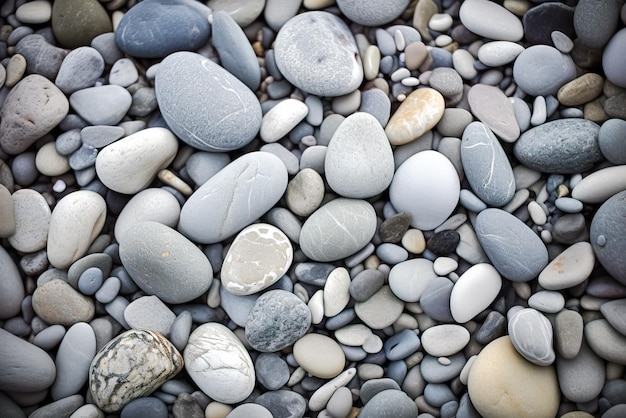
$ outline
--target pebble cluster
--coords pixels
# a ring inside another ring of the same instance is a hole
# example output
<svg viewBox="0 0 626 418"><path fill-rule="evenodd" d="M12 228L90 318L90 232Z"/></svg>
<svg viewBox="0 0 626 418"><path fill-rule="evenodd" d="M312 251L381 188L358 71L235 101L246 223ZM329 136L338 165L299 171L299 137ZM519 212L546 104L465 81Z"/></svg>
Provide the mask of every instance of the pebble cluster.
<svg viewBox="0 0 626 418"><path fill-rule="evenodd" d="M3 417L120 418L280 418L417 417L616 418L626 416L626 7L624 0L205 0L5 0L0 8L0 413Z"/></svg>

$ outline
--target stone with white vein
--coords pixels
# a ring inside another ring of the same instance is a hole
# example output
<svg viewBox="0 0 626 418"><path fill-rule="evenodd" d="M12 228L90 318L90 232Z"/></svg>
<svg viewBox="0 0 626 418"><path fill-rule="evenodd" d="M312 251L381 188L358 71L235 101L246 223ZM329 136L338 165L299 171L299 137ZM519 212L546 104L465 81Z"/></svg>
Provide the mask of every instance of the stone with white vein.
<svg viewBox="0 0 626 418"><path fill-rule="evenodd" d="M508 331L513 345L520 354L529 361L540 366L546 366L552 364L555 359L555 353L553 349L553 330L550 321L540 312L532 308L524 308L513 315L509 320Z"/></svg>

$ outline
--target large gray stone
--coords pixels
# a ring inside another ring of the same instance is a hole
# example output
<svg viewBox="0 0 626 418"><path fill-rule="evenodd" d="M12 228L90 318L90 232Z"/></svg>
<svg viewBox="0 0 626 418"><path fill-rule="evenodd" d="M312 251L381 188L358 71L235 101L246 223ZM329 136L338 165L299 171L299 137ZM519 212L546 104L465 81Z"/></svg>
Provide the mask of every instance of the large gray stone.
<svg viewBox="0 0 626 418"><path fill-rule="evenodd" d="M70 327L60 344L55 361L56 364L57 374L55 381L51 388L51 395L54 400L58 400L72 395L79 394L80 390L87 381L90 364L96 353L96 338L93 329L87 323L81 322Z"/></svg>
<svg viewBox="0 0 626 418"><path fill-rule="evenodd" d="M418 412L417 404L405 393L399 390L390 389L378 393L367 402L358 415L363 418L412 418L417 416Z"/></svg>
<svg viewBox="0 0 626 418"><path fill-rule="evenodd" d="M540 312L531 308L525 308L515 313L510 319L508 326L508 331L513 345L520 354L529 361L540 366L546 366L552 364L555 359L555 353L552 346L553 336L552 326L548 319Z"/></svg>
<svg viewBox="0 0 626 418"><path fill-rule="evenodd" d="M592 247L597 259L612 277L626 285L626 263L624 262L623 255L626 251L626 223L623 221L626 216L626 191L622 191L607 200L598 210L594 216L590 228L590 240Z"/></svg>
<svg viewBox="0 0 626 418"><path fill-rule="evenodd" d="M347 18L356 23L367 26L381 26L389 23L400 16L409 4L409 0L395 0L383 2L372 0L361 1L353 0L338 0L337 5L341 11Z"/></svg>
<svg viewBox="0 0 626 418"><path fill-rule="evenodd" d="M25 294L24 284L19 271L15 263L8 252L0 245L0 319L7 319L19 314L21 309L21 304Z"/></svg>
<svg viewBox="0 0 626 418"><path fill-rule="evenodd" d="M556 367L558 376L559 386L564 396L569 400L573 402L580 403L589 402L598 396L604 387L606 374L604 361L600 358L591 350L587 344L583 344L581 349L577 356L571 359L566 359L558 356L556 360Z"/></svg>
<svg viewBox="0 0 626 418"><path fill-rule="evenodd" d="M536 45L528 48L521 53L517 58L513 66L513 76L515 81L522 90L528 94L535 96L555 95L560 87L575 78L577 74L574 62L570 56L563 54L555 48L547 45Z"/></svg>

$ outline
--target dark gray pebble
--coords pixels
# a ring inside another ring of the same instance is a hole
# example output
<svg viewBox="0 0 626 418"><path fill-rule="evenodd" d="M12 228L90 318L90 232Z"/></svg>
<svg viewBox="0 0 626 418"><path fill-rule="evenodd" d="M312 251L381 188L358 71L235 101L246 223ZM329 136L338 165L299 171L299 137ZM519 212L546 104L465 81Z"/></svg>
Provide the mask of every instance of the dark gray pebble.
<svg viewBox="0 0 626 418"><path fill-rule="evenodd" d="M307 409L307 402L303 396L293 391L285 390L274 391L266 392L255 399L255 403L256 403L268 409L274 418L290 418L303 417Z"/></svg>

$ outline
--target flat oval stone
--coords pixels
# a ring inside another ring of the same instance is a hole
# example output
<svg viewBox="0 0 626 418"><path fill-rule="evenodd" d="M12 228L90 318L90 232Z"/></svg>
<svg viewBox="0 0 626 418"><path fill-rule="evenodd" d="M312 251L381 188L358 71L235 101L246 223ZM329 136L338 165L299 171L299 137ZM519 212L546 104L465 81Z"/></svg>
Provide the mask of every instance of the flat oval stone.
<svg viewBox="0 0 626 418"><path fill-rule="evenodd" d="M418 408L414 401L404 392L399 390L390 389L379 392L368 401L361 410L359 414L362 418L373 418L386 416L390 417L405 418L409 418L417 416L418 412Z"/></svg>
<svg viewBox="0 0 626 418"><path fill-rule="evenodd" d="M387 2L383 4L374 0L365 1L345 0L338 0L337 5L343 14L352 21L365 26L381 26L391 22L403 13L409 3L409 0L395 0Z"/></svg>
<svg viewBox="0 0 626 418"><path fill-rule="evenodd" d="M275 205L287 189L288 175L285 166L279 158L272 154L264 152L253 152L241 156L214 175L192 194L182 208L178 230L196 242L205 243L215 243L231 236L259 218Z"/></svg>
<svg viewBox="0 0 626 418"><path fill-rule="evenodd" d="M500 5L486 0L471 0L463 2L459 11L459 17L462 24L469 30L477 35L495 40L516 42L522 39L524 33L522 23L515 15Z"/></svg>
<svg viewBox="0 0 626 418"><path fill-rule="evenodd" d="M115 125L119 123L131 107L132 101L132 97L128 90L123 87L116 85L102 85L100 86L86 88L72 93L69 99L69 103L79 116L92 125Z"/></svg>
<svg viewBox="0 0 626 418"><path fill-rule="evenodd" d="M159 333L153 331L135 330L129 330L117 336L103 347L96 355L91 363L89 370L89 386L94 400L100 409L109 413L117 412L133 400L149 394L182 370L184 364L183 357L171 343ZM129 362L130 357L133 361Z"/></svg>
<svg viewBox="0 0 626 418"><path fill-rule="evenodd" d="M460 182L459 177L453 165L445 156L435 151L427 150L415 154L402 163L395 173L389 191L390 200L394 208L400 212L407 212L411 218L411 226L423 230L431 230L442 224L450 215L458 203L460 192Z"/></svg>
<svg viewBox="0 0 626 418"><path fill-rule="evenodd" d="M32 74L24 78L11 89L6 96L0 114L0 145L7 154L18 154L23 152L37 140L58 125L69 112L69 104L67 98L55 85L43 76L36 74Z"/></svg>
<svg viewBox="0 0 626 418"><path fill-rule="evenodd" d="M525 358L529 361L540 366L546 366L552 364L555 359L555 354L552 346L553 334L552 326L549 321L543 314L536 310L531 308L526 308L517 312L510 318L508 326L508 331L512 343L516 350Z"/></svg>
<svg viewBox="0 0 626 418"><path fill-rule="evenodd" d="M576 358L566 359L559 356L556 361L556 367L559 381L559 385L563 394L571 401L582 403L591 401L601 393L606 381L606 377L604 361L593 352L586 343L582 347ZM582 380L580 376L586 376Z"/></svg>
<svg viewBox="0 0 626 418"><path fill-rule="evenodd" d="M556 372L552 366L539 366L529 362L517 352L508 336L504 336L495 340L482 349L469 371L468 384L468 391L472 403L481 416L487 418L494 418L504 416L510 416L530 418L537 417L549 417L556 416L560 401L560 392ZM502 403L503 396L510 396L510 402Z"/></svg>
<svg viewBox="0 0 626 418"><path fill-rule="evenodd" d="M96 338L93 329L87 323L81 322L69 328L59 346L55 361L57 371L57 375L54 383L51 388L52 399L56 400L79 393L80 390L87 381L90 364L96 353Z"/></svg>
<svg viewBox="0 0 626 418"><path fill-rule="evenodd" d="M450 305L451 313L455 321L459 323L465 323L469 321L488 307L495 300L501 289L502 285L502 280L499 273L492 265L485 263L480 263L473 266L466 270L456 282L452 290L450 297Z"/></svg>
<svg viewBox="0 0 626 418"><path fill-rule="evenodd" d="M325 169L326 179L329 185L334 191L342 196L350 198L368 198L383 192L391 183L394 172L394 162L392 149L381 125L374 117L367 113L357 112L347 117L339 126L333 135L327 149L325 161Z"/></svg>
<svg viewBox="0 0 626 418"><path fill-rule="evenodd" d="M444 324L440 325L436 325L425 330L421 335L421 343L425 351L432 356L437 357L445 356L446 357L459 353L470 341L470 333L466 328L460 325L452 324Z"/></svg>
<svg viewBox="0 0 626 418"><path fill-rule="evenodd" d="M331 272L328 277L324 286L323 297L323 305L324 315L327 317L332 317L343 311L350 301L350 288L351 280L349 272L344 267L338 267Z"/></svg>
<svg viewBox="0 0 626 418"><path fill-rule="evenodd" d="M285 136L303 120L308 113L308 108L304 102L291 98L289 98L281 101L269 110L263 117L259 133L263 141L270 143L277 141Z"/></svg>
<svg viewBox="0 0 626 418"><path fill-rule="evenodd" d="M428 285L437 275L433 268L433 262L424 258L415 258L395 265L389 273L388 283L395 296L406 302L417 302Z"/></svg>
<svg viewBox="0 0 626 418"><path fill-rule="evenodd" d="M112 22L105 8L96 0L62 0L53 2L51 21L52 25L52 29L56 39L66 48L72 49L80 46L89 45L93 38L100 34L112 31Z"/></svg>
<svg viewBox="0 0 626 418"><path fill-rule="evenodd" d="M270 286L276 282L287 272L293 260L293 250L290 240L282 231L272 225L260 223L251 225L240 232L230 246L221 268L221 283L226 290L235 295L248 295L256 293Z"/></svg>
<svg viewBox="0 0 626 418"><path fill-rule="evenodd" d="M154 331L168 337L170 333L170 329L177 316L156 296L143 296L134 300L128 305L124 311L124 318L130 327L136 329L141 329Z"/></svg>
<svg viewBox="0 0 626 418"><path fill-rule="evenodd" d="M461 159L465 175L470 185L478 197L484 202L491 206L501 207L511 201L515 192L515 179L511 165L505 152L500 143L488 126L480 122L471 122L464 131L461 147Z"/></svg>
<svg viewBox="0 0 626 418"><path fill-rule="evenodd" d="M520 136L520 129L517 122L513 105L503 92L499 88L479 83L471 87L467 97L472 113L501 139L506 142L514 142Z"/></svg>
<svg viewBox="0 0 626 418"><path fill-rule="evenodd" d="M21 252L28 253L32 253L40 250L46 247L51 214L50 208L44 197L37 191L30 189L21 189L14 192L12 197L15 214L15 222L16 228L14 234L8 237L9 244L15 249Z"/></svg>
<svg viewBox="0 0 626 418"><path fill-rule="evenodd" d="M244 28L253 22L258 17L262 14L265 4L265 0L256 0L252 1L242 0L208 0L207 5L213 12L224 11L228 12L241 27Z"/></svg>
<svg viewBox="0 0 626 418"><path fill-rule="evenodd" d="M561 290L573 287L582 283L590 276L595 264L595 257L591 245L587 241L582 241L570 246L561 253L546 266L539 275L538 280L540 285L547 290Z"/></svg>
<svg viewBox="0 0 626 418"><path fill-rule="evenodd" d="M180 209L180 204L176 198L169 192L160 188L149 188L141 191L131 198L119 214L115 223L114 235L119 243L124 233L135 224L144 221L154 221L173 228L177 225L179 219Z"/></svg>
<svg viewBox="0 0 626 418"><path fill-rule="evenodd" d="M598 143L598 134L600 127L594 122L583 119L558 119L530 129L522 134L514 146L515 157L524 165L534 170L550 173L562 173L566 174L583 172L591 169L595 163L603 159Z"/></svg>
<svg viewBox="0 0 626 418"><path fill-rule="evenodd" d="M314 95L332 97L340 96L350 93L359 87L363 79L363 69L358 49L351 32L347 25L338 17L323 11L311 11L296 15L285 23L277 34L274 46L276 64L280 71L289 82L303 91Z"/></svg>
<svg viewBox="0 0 626 418"><path fill-rule="evenodd" d="M192 332L183 354L185 362L185 368L192 379L206 395L219 402L230 404L241 402L250 395L255 385L255 373L254 366L247 350L234 333L224 326L218 323L207 323L201 325Z"/></svg>
<svg viewBox="0 0 626 418"><path fill-rule="evenodd" d="M102 76L105 67L105 63L101 54L95 49L91 47L80 47L69 52L62 63L54 83L66 94L71 94L78 90L94 86L98 78Z"/></svg>
<svg viewBox="0 0 626 418"><path fill-rule="evenodd" d="M593 351L604 360L622 365L626 365L626 352L622 349L626 343L626 336L621 334L611 326L607 320L603 319L597 319L586 324L584 328L584 333L585 339Z"/></svg>
<svg viewBox="0 0 626 418"><path fill-rule="evenodd" d="M331 338L321 334L309 333L298 340L294 345L293 350L293 354L299 366L315 377L326 379L334 378L342 372L345 366L345 356L339 345L336 341Z"/></svg>
<svg viewBox="0 0 626 418"><path fill-rule="evenodd" d="M205 44L210 35L210 26L208 18L212 10L200 3L189 0L149 0L145 2L139 2L124 14L115 31L116 43L121 50L132 56L143 58L155 58L164 57L174 52L188 50L195 50Z"/></svg>
<svg viewBox="0 0 626 418"><path fill-rule="evenodd" d="M385 132L391 145L400 145L408 143L418 138L429 131L438 124L443 115L445 107L445 101L442 95L437 90L430 88L420 88L408 95L391 117L385 128Z"/></svg>
<svg viewBox="0 0 626 418"><path fill-rule="evenodd" d="M525 282L536 278L548 263L548 253L546 247L537 234L516 217L500 209L488 208L479 213L476 219L475 230L480 244L494 266L502 276L512 281Z"/></svg>
<svg viewBox="0 0 626 418"><path fill-rule="evenodd" d="M614 118L608 120L603 123L600 129L598 139L600 149L605 158L614 164L626 164L626 146L625 148L623 133L626 132L626 121L621 119Z"/></svg>
<svg viewBox="0 0 626 418"><path fill-rule="evenodd" d="M557 98L562 105L569 106L576 106L584 104L597 98L602 92L604 81L601 75L594 73L586 73L565 84L557 91Z"/></svg>
<svg viewBox="0 0 626 418"><path fill-rule="evenodd" d="M560 359L574 359L578 354L582 345L584 336L583 329L583 318L578 312L568 309L564 309L555 316L554 323L554 344L558 354L557 361Z"/></svg>
<svg viewBox="0 0 626 418"><path fill-rule="evenodd" d="M292 345L306 333L311 323L311 313L306 304L294 294L286 291L277 289L263 293L256 301L249 314L245 329L245 334L249 343L255 350L263 352L273 352L281 350Z"/></svg>
<svg viewBox="0 0 626 418"><path fill-rule="evenodd" d="M601 305L600 310L604 316L611 326L623 335L626 335L626 324L623 319L626 312L626 299L616 299L605 302Z"/></svg>
<svg viewBox="0 0 626 418"><path fill-rule="evenodd" d="M36 288L33 294L32 301L33 310L44 321L49 324L59 324L68 327L80 322L88 322L92 320L95 313L95 306L94 301L90 298L81 294L69 285L66 281L56 278Z"/></svg>
<svg viewBox="0 0 626 418"><path fill-rule="evenodd" d="M159 171L169 166L178 152L178 141L171 131L165 128L156 127L142 130L119 140L103 148L98 154L95 165L96 171L100 179L108 188L120 193L133 194L145 189L156 177Z"/></svg>
<svg viewBox="0 0 626 418"><path fill-rule="evenodd" d="M517 58L513 66L513 76L515 81L521 89L529 95L540 96L555 95L560 87L576 77L576 67L572 59L567 55L563 54L555 48L547 45L535 45L524 50Z"/></svg>
<svg viewBox="0 0 626 418"><path fill-rule="evenodd" d="M353 199L339 198L331 201L314 212L306 221L302 227L299 241L301 249L307 257L315 261L326 262L345 258L355 253L367 245L374 235L376 228L376 217L373 207L366 201Z"/></svg>
<svg viewBox="0 0 626 418"><path fill-rule="evenodd" d="M260 104L252 91L234 76L214 62L198 54L190 52L176 52L166 57L158 66L155 81L155 90L160 110L170 129L182 140L195 148L206 151L229 151L241 148L251 142L260 129L262 117ZM192 109L184 104L191 102L197 103Z"/></svg>
<svg viewBox="0 0 626 418"><path fill-rule="evenodd" d="M404 306L404 302L399 299L394 295L389 286L382 287L366 301L356 303L354 308L357 315L366 325L373 329L382 329L394 323L401 316Z"/></svg>
<svg viewBox="0 0 626 418"><path fill-rule="evenodd" d="M495 41L491 42L488 42L482 45L478 50L478 57L481 63L491 67L499 67L513 62L518 55L524 50L523 46L517 43L508 41Z"/></svg>
<svg viewBox="0 0 626 418"><path fill-rule="evenodd" d="M62 269L68 268L72 263L82 257L103 228L106 216L107 208L105 200L97 193L89 190L79 190L66 195L58 201L51 214L47 245L47 253L50 263L55 267Z"/></svg>
<svg viewBox="0 0 626 418"><path fill-rule="evenodd" d="M621 165L604 168L591 173L574 186L572 190L572 197L584 203L602 203L617 193L626 189L626 165Z"/></svg>
<svg viewBox="0 0 626 418"><path fill-rule="evenodd" d="M183 303L188 302L198 297L208 290L212 280L213 270L209 261L202 251L194 244L177 231L162 224L151 221L146 221L137 224L130 228L122 237L119 247L119 254L123 265L136 284L149 295L155 295L167 303Z"/></svg>
<svg viewBox="0 0 626 418"><path fill-rule="evenodd" d="M3 246L0 246L0 276L3 278L0 281L0 319L7 319L19 314L21 308L21 304L25 294L24 284L18 268L10 255Z"/></svg>
<svg viewBox="0 0 626 418"><path fill-rule="evenodd" d="M604 50L602 58L602 66L608 80L617 86L624 88L626 87L626 77L620 69L625 65L624 44L626 40L626 29L622 29L613 36Z"/></svg>
<svg viewBox="0 0 626 418"><path fill-rule="evenodd" d="M590 228L590 240L592 247L597 259L610 275L623 284L626 284L626 265L621 255L626 249L626 226L623 221L626 214L626 190L616 194L605 202L597 211L593 218Z"/></svg>

